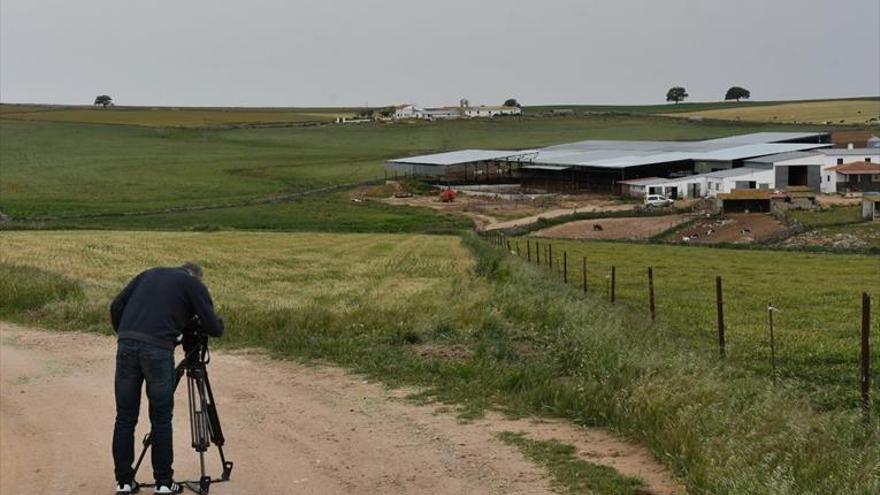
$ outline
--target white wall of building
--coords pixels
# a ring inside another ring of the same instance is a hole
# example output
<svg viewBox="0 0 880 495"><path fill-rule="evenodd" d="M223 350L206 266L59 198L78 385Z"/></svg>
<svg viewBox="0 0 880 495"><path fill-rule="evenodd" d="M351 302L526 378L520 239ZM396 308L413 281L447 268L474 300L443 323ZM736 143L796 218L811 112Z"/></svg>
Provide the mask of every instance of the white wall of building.
<svg viewBox="0 0 880 495"><path fill-rule="evenodd" d="M870 148L856 149L858 150L840 149L827 149L822 151L821 155L823 160L821 178L821 192L831 194L837 192L837 182L846 179L842 174L838 174L830 169L840 164L862 161L869 161L875 163L880 163L880 149Z"/></svg>

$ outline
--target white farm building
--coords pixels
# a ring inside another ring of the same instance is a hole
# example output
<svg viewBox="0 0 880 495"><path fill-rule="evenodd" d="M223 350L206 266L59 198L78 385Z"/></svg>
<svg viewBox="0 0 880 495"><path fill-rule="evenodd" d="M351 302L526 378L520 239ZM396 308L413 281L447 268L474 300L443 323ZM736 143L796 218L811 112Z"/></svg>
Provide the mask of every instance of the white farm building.
<svg viewBox="0 0 880 495"><path fill-rule="evenodd" d="M762 132L700 141L639 141L591 140L520 151L488 150L471 150L455 155L456 163L449 163L449 153L400 158L388 161L386 166L389 171L430 177L448 183L485 182L517 182L534 188L573 191L598 191L629 195L662 194L677 198L711 197L737 189L775 189L793 186L810 188L817 192L837 190L827 180L828 171L842 159L847 162L856 157L880 162L880 149L831 149L830 134L823 132Z"/></svg>

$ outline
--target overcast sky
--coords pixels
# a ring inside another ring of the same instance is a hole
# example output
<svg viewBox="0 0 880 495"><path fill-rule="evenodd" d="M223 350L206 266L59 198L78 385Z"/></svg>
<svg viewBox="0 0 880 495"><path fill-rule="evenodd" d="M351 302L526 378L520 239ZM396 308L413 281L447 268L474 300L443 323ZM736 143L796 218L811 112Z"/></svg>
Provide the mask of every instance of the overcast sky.
<svg viewBox="0 0 880 495"><path fill-rule="evenodd" d="M378 105L409 101L425 105L451 104L466 96L474 104L495 104L514 96L525 104L576 103L661 103L670 85L685 85L693 100L718 100L733 83L751 89L754 100L879 95L880 91L880 0L393 0L0 0L0 102L91 104L96 94L108 93L121 105L295 106Z"/></svg>

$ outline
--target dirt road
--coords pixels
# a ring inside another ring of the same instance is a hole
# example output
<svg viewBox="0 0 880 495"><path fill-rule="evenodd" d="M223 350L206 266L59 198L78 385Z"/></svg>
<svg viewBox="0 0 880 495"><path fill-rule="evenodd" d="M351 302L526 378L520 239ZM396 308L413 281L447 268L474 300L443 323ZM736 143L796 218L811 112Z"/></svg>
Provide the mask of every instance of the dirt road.
<svg viewBox="0 0 880 495"><path fill-rule="evenodd" d="M644 449L621 442L603 430L577 428L563 423L516 421L494 417L463 425L453 416L430 406L417 406L402 400L404 391L392 391L335 368L309 366L272 360L258 353L216 353L209 368L227 441L227 456L236 463L232 483L215 485L212 494L544 494L553 492L543 471L523 458L519 451L496 440L497 431L523 431L533 438L554 438L576 445L582 458L643 478L654 493L669 494L682 491ZM36 331L0 322L0 494L13 495L40 493L112 493L111 433L114 414L112 386L115 345L114 339L90 334ZM177 394L175 422L176 476L192 480L198 473L197 457L191 449L183 390ZM141 438L149 426L147 412L143 409L136 438ZM213 475L218 473L219 462L212 450L208 465ZM141 481L150 479L149 459L138 476Z"/></svg>

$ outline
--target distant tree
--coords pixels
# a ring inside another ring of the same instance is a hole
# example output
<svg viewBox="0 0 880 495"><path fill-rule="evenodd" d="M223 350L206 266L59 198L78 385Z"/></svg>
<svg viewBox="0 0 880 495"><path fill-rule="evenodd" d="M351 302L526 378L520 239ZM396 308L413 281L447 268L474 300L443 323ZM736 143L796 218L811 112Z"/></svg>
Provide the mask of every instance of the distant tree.
<svg viewBox="0 0 880 495"><path fill-rule="evenodd" d="M677 104L685 99L689 96L685 88L683 87L677 86L669 89L666 95L666 101L671 101Z"/></svg>
<svg viewBox="0 0 880 495"><path fill-rule="evenodd" d="M514 98L508 98L503 104L503 106L508 107L521 107L521 104Z"/></svg>
<svg viewBox="0 0 880 495"><path fill-rule="evenodd" d="M393 116L395 112L395 107L391 106L379 110L380 115L383 117L389 117Z"/></svg>
<svg viewBox="0 0 880 495"><path fill-rule="evenodd" d="M374 114L374 110L372 108L368 108L359 112L359 116L367 118L371 118Z"/></svg>
<svg viewBox="0 0 880 495"><path fill-rule="evenodd" d="M739 101L742 99L750 99L750 91L742 87L737 86L733 86L728 89L725 96L725 100L735 100Z"/></svg>
<svg viewBox="0 0 880 495"><path fill-rule="evenodd" d="M95 98L94 105L96 106L100 105L105 108L111 105L113 101L112 102L112 98L108 95L100 95Z"/></svg>

